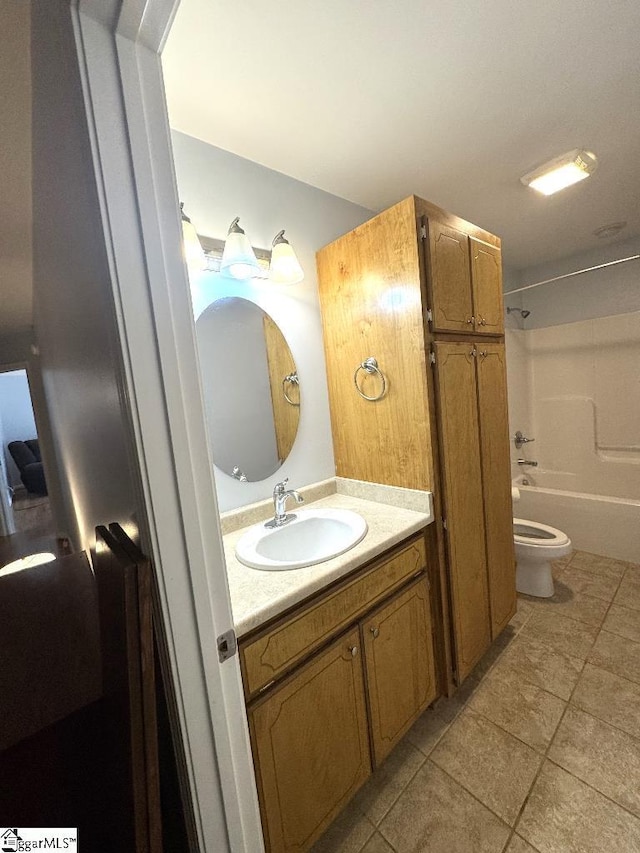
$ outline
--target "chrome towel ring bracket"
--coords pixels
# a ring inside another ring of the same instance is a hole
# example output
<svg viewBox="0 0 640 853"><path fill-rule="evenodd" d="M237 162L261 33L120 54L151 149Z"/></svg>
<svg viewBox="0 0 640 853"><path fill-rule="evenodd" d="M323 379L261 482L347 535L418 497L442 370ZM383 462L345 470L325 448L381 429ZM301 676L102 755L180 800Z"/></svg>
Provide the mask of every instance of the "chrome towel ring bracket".
<svg viewBox="0 0 640 853"><path fill-rule="evenodd" d="M296 402L289 397L287 393L287 383L289 383L293 386L299 386L299 380L297 372L286 375L282 381L283 393L284 397L287 402L291 405L295 407L300 407L300 402Z"/></svg>
<svg viewBox="0 0 640 853"><path fill-rule="evenodd" d="M369 401L378 401L385 395L387 388L387 381L385 375L379 367L375 357L369 357L356 367L353 378L355 387L362 398ZM358 384L358 375L361 370L371 375L377 375L381 381L381 388L380 393L376 396L369 396L364 393Z"/></svg>

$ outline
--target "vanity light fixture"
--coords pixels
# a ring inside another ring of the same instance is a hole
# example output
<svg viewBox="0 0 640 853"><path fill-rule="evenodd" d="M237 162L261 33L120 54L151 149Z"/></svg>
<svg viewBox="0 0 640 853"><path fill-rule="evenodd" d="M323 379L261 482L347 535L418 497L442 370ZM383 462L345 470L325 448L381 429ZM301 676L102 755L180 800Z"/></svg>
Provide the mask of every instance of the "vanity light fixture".
<svg viewBox="0 0 640 853"><path fill-rule="evenodd" d="M245 280L260 275L261 270L251 244L244 231L239 225L239 217L236 217L230 225L224 247L220 268L220 272L239 280Z"/></svg>
<svg viewBox="0 0 640 853"><path fill-rule="evenodd" d="M591 152L575 149L548 162L520 178L521 182L546 196L551 195L590 176L595 170L597 166L596 156Z"/></svg>
<svg viewBox="0 0 640 853"><path fill-rule="evenodd" d="M196 273L206 269L207 265L205 255L196 230L191 220L184 212L184 203L180 202L180 209L183 237L183 254L189 273Z"/></svg>
<svg viewBox="0 0 640 853"><path fill-rule="evenodd" d="M270 281L280 284L293 284L298 283L304 279L304 272L292 247L288 241L284 236L284 230L280 230L274 238L272 244L272 250L269 274Z"/></svg>

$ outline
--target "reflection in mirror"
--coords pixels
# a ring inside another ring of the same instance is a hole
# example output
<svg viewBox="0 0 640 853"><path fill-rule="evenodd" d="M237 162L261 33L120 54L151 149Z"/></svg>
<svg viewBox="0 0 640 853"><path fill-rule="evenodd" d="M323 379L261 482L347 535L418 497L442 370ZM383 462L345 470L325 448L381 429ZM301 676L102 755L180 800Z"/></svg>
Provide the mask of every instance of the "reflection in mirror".
<svg viewBox="0 0 640 853"><path fill-rule="evenodd" d="M275 473L289 455L297 433L300 409L300 389L295 362L282 333L271 317L251 301L237 297L228 297L217 300L207 307L196 321L196 335L200 362L209 441L215 465L235 479L253 482L265 479Z"/></svg>

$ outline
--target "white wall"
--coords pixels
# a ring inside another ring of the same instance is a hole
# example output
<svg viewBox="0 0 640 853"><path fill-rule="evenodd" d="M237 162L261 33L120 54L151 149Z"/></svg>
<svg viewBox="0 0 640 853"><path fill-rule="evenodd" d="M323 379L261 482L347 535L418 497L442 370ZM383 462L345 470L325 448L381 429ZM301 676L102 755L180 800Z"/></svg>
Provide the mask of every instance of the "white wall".
<svg viewBox="0 0 640 853"><path fill-rule="evenodd" d="M68 0L53 0L32 5L34 326L40 354L35 363L51 429L65 528L76 549L89 549L95 544L94 526L118 521L135 535L140 506L134 479L136 462L132 452L126 399L123 386L108 264L103 243L101 222Z"/></svg>
<svg viewBox="0 0 640 853"><path fill-rule="evenodd" d="M269 248L276 233L283 227L305 271L305 280L298 285L274 287L264 283L250 286L239 284L223 294L250 297L276 321L288 342L298 369L301 385L301 406L298 436L288 460L274 476L257 483L240 483L216 469L216 480L220 509L225 510L269 497L276 482L287 475L293 488L335 475L316 273L315 251L373 216L373 212L181 133L173 132L172 137L178 186L185 210L202 235L224 239L231 221L237 216L254 246Z"/></svg>
<svg viewBox="0 0 640 853"><path fill-rule="evenodd" d="M521 294L523 307L532 311L523 326L528 329L574 322L636 311L640 311L640 259L544 285ZM640 253L640 236L610 245L603 245L588 252L575 255L559 261L525 269L511 275L504 289L509 290L532 283Z"/></svg>
<svg viewBox="0 0 640 853"><path fill-rule="evenodd" d="M10 485L16 486L21 484L19 471L7 448L10 442L37 438L37 435L26 370L19 370L4 373L0 373L0 418L2 422L2 430L4 438L4 451L6 458Z"/></svg>
<svg viewBox="0 0 640 853"><path fill-rule="evenodd" d="M540 468L531 472L530 480L535 486L537 473L542 475L545 486L571 491L640 500L640 383L638 379L640 360L640 312L525 331L532 375L531 390L532 425L537 441L533 446Z"/></svg>
<svg viewBox="0 0 640 853"><path fill-rule="evenodd" d="M511 296L508 291L524 285L640 253L640 236L551 263L511 273L505 280L505 305L521 306L531 313L524 321L512 313L507 320L506 339L511 433L517 428L537 439L517 453L512 444L512 461L517 455L536 460L545 468L544 484L557 488L634 498L640 497L640 461L634 448L640 444L640 385L637 378L640 361L640 339L637 319L640 313L640 259L557 281ZM525 469L530 481L535 481L536 469ZM524 472L513 465L514 476Z"/></svg>

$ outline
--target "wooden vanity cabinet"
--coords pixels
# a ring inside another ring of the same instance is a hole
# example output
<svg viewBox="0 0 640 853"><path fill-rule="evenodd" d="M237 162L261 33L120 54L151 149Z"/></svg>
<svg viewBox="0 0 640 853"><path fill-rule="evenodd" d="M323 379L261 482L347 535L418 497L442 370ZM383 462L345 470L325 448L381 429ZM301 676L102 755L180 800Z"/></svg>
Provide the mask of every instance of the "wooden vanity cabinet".
<svg viewBox="0 0 640 853"><path fill-rule="evenodd" d="M250 710L249 721L267 851L281 852L305 851L337 815L371 773L368 730L359 631L355 629L332 644Z"/></svg>
<svg viewBox="0 0 640 853"><path fill-rule="evenodd" d="M437 697L437 687L433 653L432 624L428 585L423 577L369 616L361 625L370 713L372 747L376 766L380 764L420 715Z"/></svg>
<svg viewBox="0 0 640 853"><path fill-rule="evenodd" d="M254 636L239 642L246 693L252 695L246 677L253 667L253 685L260 683L265 673L255 665L259 659L277 667L277 677L263 686L248 703L248 718L266 846L269 853L297 853L308 850L422 712L437 696L431 605L424 536L420 534L327 591Z"/></svg>

